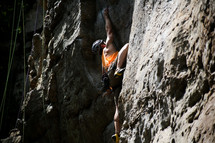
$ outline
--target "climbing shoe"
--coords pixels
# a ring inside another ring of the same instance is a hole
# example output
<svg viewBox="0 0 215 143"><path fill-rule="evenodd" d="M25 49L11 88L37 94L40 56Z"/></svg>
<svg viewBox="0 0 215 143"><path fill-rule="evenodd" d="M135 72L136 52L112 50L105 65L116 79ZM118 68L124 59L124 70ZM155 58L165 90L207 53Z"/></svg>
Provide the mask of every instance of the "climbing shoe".
<svg viewBox="0 0 215 143"><path fill-rule="evenodd" d="M112 138L114 142L119 143L119 138L121 137L117 134L113 134L115 135L112 135Z"/></svg>
<svg viewBox="0 0 215 143"><path fill-rule="evenodd" d="M126 68L121 68L123 69L116 69L115 74L114 72L114 77L117 78L118 78L122 76L125 69Z"/></svg>

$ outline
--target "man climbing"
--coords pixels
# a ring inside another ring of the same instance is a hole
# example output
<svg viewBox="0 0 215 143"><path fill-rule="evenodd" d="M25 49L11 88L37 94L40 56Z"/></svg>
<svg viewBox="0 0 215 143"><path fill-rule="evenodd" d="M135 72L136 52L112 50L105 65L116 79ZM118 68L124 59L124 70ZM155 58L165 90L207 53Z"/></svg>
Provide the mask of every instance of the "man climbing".
<svg viewBox="0 0 215 143"><path fill-rule="evenodd" d="M102 74L103 88L106 93L105 94L107 95L114 94L115 104L116 108L114 118L115 133L112 137L116 142L117 143L119 142L119 135L121 127L119 116L118 103L118 97L121 90L121 84L122 80L123 72L125 68L125 63L127 55L128 49L128 43L123 46L119 52L117 50L115 46L113 41L114 37L113 32L111 21L110 21L108 9L106 8L103 13L104 18L105 22L105 27L107 36L106 41L100 40L95 41L92 46L92 50L95 54L98 51L102 57Z"/></svg>

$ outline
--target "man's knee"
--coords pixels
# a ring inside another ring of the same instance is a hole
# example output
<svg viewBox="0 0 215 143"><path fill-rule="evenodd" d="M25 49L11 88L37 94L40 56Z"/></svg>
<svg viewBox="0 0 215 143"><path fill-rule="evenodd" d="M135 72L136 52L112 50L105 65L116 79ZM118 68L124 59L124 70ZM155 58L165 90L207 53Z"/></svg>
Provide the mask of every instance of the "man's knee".
<svg viewBox="0 0 215 143"><path fill-rule="evenodd" d="M114 116L114 120L115 122L119 122L120 121L119 116L118 114Z"/></svg>
<svg viewBox="0 0 215 143"><path fill-rule="evenodd" d="M122 48L121 50L124 51L128 52L126 51L128 51L129 43L126 43Z"/></svg>
<svg viewBox="0 0 215 143"><path fill-rule="evenodd" d="M126 44L120 49L119 54L120 56L127 55L129 44L128 43ZM120 59L119 58L119 60L120 60Z"/></svg>

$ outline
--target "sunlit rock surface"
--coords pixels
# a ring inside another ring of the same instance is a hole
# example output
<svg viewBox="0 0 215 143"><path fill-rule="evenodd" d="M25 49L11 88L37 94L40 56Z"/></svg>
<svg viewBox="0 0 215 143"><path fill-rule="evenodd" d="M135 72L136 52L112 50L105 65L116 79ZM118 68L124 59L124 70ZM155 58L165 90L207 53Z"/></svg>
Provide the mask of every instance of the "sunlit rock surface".
<svg viewBox="0 0 215 143"><path fill-rule="evenodd" d="M214 20L215 3L211 0L189 0L175 1L177 0L161 1L140 1L135 1L130 38L130 46L124 80L123 87L120 98L121 106L121 110L124 118L123 127L121 135L123 142L161 143L198 142L204 143L206 142L210 143L215 142L214 132L215 114L214 110L215 106L214 101L214 82L215 66L214 61L215 59Z"/></svg>
<svg viewBox="0 0 215 143"><path fill-rule="evenodd" d="M127 66L124 75L122 90L119 97L120 109L120 117L122 121L121 143L210 143L215 142L215 100L214 96L215 66L215 40L214 35L215 21L215 4L213 0L168 0L164 1L146 0L113 0L105 1L97 0L71 1L67 0L63 1L49 0L45 17L44 33L35 34L33 38L33 45L34 49L28 60L29 68L30 89L22 107L22 114L25 106L25 123L24 138L25 142L37 143L58 142L65 143L69 142L76 143L108 143L112 142L110 138L114 132L113 117L115 109L112 95L103 97L101 90L101 65L100 56L91 54L91 44L97 39L105 39L106 34L101 10L108 5L115 33L115 44L119 50L126 42L130 42L127 60Z"/></svg>

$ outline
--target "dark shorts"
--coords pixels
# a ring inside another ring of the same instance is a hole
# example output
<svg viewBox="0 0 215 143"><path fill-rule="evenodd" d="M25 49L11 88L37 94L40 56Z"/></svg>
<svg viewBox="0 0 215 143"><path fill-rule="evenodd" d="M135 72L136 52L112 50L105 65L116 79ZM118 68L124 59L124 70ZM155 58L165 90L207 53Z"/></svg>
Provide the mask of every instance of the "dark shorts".
<svg viewBox="0 0 215 143"><path fill-rule="evenodd" d="M115 69L116 71L117 59L119 57L117 57L113 64L110 66L107 73L109 78L109 83L110 87L112 87L113 88L114 100L115 105L118 111L118 116L120 124L124 123L123 122L123 116L121 112L119 111L122 111L118 109L119 105L118 107L118 98L121 91L122 86L122 82L123 76L119 77L120 78L115 78L114 75Z"/></svg>
<svg viewBox="0 0 215 143"><path fill-rule="evenodd" d="M113 63L113 65L112 63L108 70L107 75L108 73L110 87L112 87L114 89L120 87L121 87L122 83L123 76L122 78L122 76L118 78L115 78L114 75L116 68L117 62L118 56Z"/></svg>

